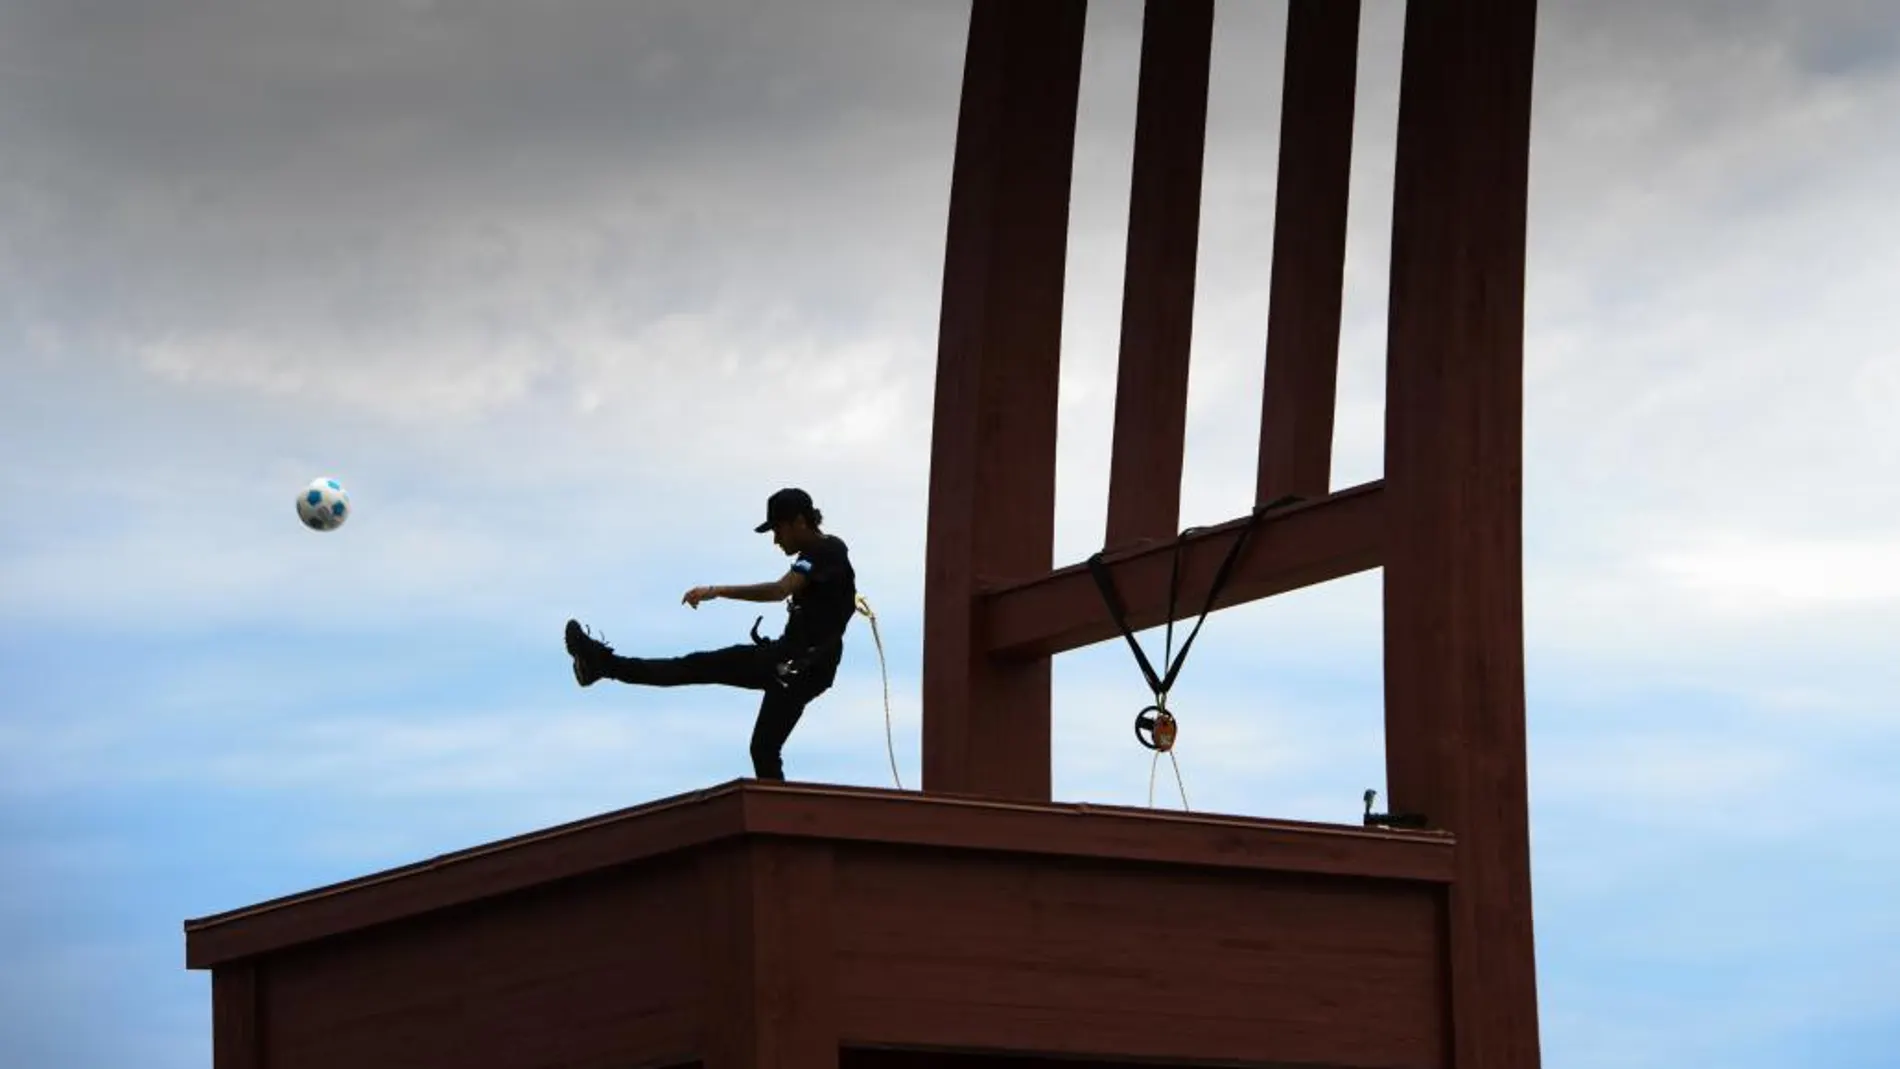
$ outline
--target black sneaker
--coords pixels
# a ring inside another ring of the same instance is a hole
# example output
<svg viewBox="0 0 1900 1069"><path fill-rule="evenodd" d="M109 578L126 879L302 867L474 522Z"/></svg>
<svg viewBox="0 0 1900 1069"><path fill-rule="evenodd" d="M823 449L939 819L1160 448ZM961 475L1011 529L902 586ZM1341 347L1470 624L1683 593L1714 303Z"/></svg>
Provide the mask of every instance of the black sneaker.
<svg viewBox="0 0 1900 1069"><path fill-rule="evenodd" d="M590 636L578 621L571 619L566 622L564 637L566 650L573 659L573 671L578 684L583 687L588 687L602 677L599 664L602 659L613 654L612 647Z"/></svg>

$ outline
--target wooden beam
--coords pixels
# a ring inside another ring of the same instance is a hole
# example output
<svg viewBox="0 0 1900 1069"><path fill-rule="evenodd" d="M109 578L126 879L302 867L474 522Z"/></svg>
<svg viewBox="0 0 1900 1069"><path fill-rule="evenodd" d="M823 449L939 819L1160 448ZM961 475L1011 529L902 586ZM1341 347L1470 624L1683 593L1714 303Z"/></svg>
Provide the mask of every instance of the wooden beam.
<svg viewBox="0 0 1900 1069"><path fill-rule="evenodd" d="M1147 538L1171 537L1178 529L1181 490L1214 7L1213 0L1147 0L1143 25L1122 312L1121 338L1104 546L1115 547Z"/></svg>
<svg viewBox="0 0 1900 1069"><path fill-rule="evenodd" d="M1267 502L1288 494L1317 497L1330 490L1346 245L1360 17L1360 0L1291 0L1288 16L1268 328L1257 474L1257 502Z"/></svg>
<svg viewBox="0 0 1900 1069"><path fill-rule="evenodd" d="M1442 0L1406 5L1395 177L1387 363L1385 632L1386 758L1390 808L1417 813L1459 837L1457 878L1448 899L1450 1004L1456 1041L1449 1061L1464 1069L1535 1069L1540 1060L1529 851L1523 634L1521 522L1523 346L1529 149L1537 10L1534 0Z"/></svg>
<svg viewBox="0 0 1900 1069"><path fill-rule="evenodd" d="M1225 587L1213 603L1217 610L1379 567L1387 534L1382 485L1375 481L1314 501L1271 512L1258 519ZM1035 579L991 586L984 599L983 626L989 652L1004 659L1046 657L1120 635L1087 564L1076 564ZM1175 539L1104 557L1135 632L1165 623ZM1249 519L1240 519L1181 536L1181 587L1176 608L1178 620L1198 616L1216 571Z"/></svg>
<svg viewBox="0 0 1900 1069"><path fill-rule="evenodd" d="M703 900L712 907L701 912L705 962L700 1048L702 1069L753 1069L760 1066L837 1067L840 1042L840 1010L833 927L834 851L830 843L766 838L704 851L697 860Z"/></svg>
<svg viewBox="0 0 1900 1069"><path fill-rule="evenodd" d="M1086 5L1082 0L974 0L972 10L950 194L930 470L921 705L923 789L1047 801L1051 788L1049 663L1004 664L983 656L977 642L978 575L1044 573L1052 566L1058 385L1072 171ZM1006 734L1012 745L996 747L988 741Z"/></svg>
<svg viewBox="0 0 1900 1069"><path fill-rule="evenodd" d="M255 961L236 961L219 965L211 973L212 1069L261 1069L265 1064L265 1036L262 1026L263 994L261 990L263 965Z"/></svg>

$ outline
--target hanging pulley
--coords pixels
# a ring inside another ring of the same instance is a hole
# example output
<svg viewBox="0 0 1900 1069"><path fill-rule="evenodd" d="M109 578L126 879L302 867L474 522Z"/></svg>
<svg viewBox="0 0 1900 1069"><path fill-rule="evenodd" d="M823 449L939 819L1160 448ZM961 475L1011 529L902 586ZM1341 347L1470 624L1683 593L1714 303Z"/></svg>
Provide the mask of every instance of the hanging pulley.
<svg viewBox="0 0 1900 1069"><path fill-rule="evenodd" d="M1159 705L1150 705L1137 716L1135 723L1136 738L1141 745L1159 753L1169 752L1173 747L1177 732L1177 723L1173 715Z"/></svg>
<svg viewBox="0 0 1900 1069"><path fill-rule="evenodd" d="M1087 565L1114 623L1126 641L1156 700L1136 717L1134 726L1137 739L1144 747L1162 754L1171 751L1178 731L1175 719L1166 709L1167 696L1194 641L1258 523L1267 514L1301 502L1298 495L1287 495L1255 508L1234 539L1212 578L1199 614L1178 653L1174 649L1174 633L1180 588L1182 551L1189 536L1197 530L1190 528L1174 540L1171 556L1166 621L1165 675L1157 672L1130 628L1125 608L1105 560L1105 552L1097 552L1088 559Z"/></svg>

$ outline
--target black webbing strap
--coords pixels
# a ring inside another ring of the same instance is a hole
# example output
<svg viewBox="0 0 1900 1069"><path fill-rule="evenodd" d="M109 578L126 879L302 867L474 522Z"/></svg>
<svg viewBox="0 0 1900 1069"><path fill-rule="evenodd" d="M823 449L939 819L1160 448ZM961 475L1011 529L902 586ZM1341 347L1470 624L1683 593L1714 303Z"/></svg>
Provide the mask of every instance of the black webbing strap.
<svg viewBox="0 0 1900 1069"><path fill-rule="evenodd" d="M1183 531L1173 545L1167 619L1166 656L1170 661L1165 677L1158 675L1127 623L1125 607L1117 591L1103 551L1092 554L1087 563L1115 623L1130 647L1158 703L1162 703L1176 678L1194 641L1220 592L1225 586L1258 521L1265 513L1304 500L1294 494L1255 508L1237 535L1211 582L1201 612L1178 654L1173 653L1173 633L1179 588L1181 553L1188 536L1202 529L1192 528Z"/></svg>

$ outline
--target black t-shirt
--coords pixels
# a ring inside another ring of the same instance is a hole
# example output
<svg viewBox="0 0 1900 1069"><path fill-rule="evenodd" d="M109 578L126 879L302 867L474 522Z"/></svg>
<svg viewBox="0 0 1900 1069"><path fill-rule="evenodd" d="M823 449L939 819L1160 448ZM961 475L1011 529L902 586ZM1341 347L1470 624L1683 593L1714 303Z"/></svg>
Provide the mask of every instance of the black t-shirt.
<svg viewBox="0 0 1900 1069"><path fill-rule="evenodd" d="M806 580L805 588L790 600L787 623L780 641L798 647L822 647L841 646L843 636L856 610L855 571L850 561L846 544L836 536L826 534L818 544L799 553L792 563L792 570L803 575Z"/></svg>

